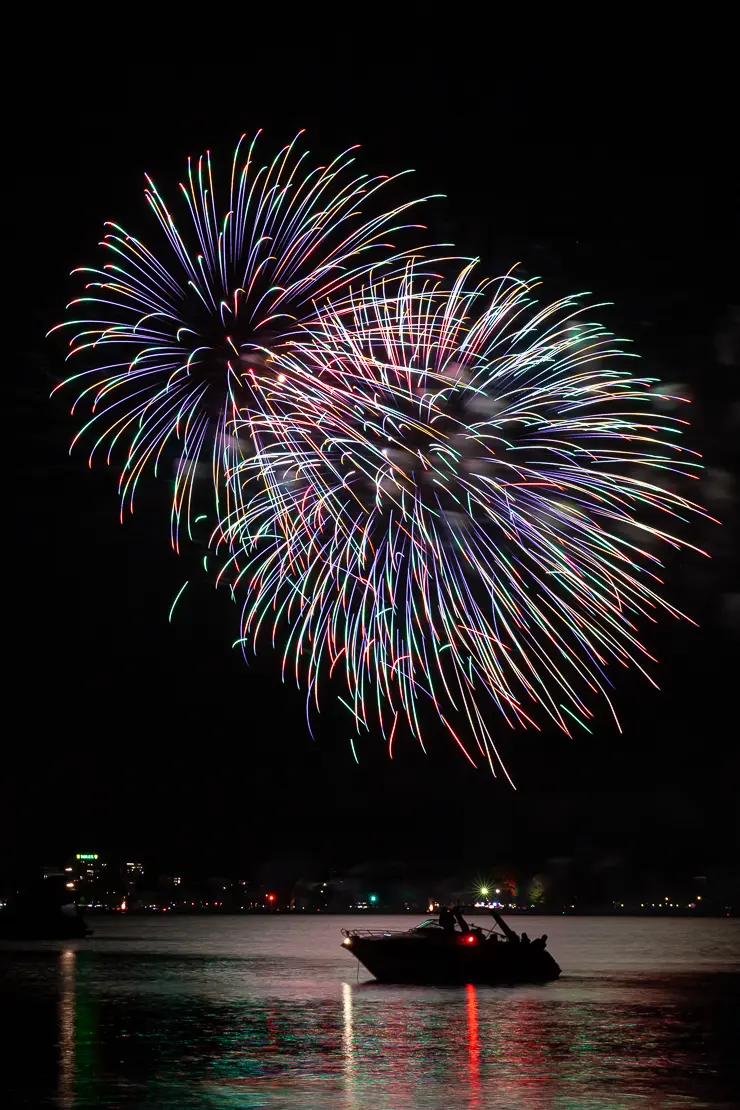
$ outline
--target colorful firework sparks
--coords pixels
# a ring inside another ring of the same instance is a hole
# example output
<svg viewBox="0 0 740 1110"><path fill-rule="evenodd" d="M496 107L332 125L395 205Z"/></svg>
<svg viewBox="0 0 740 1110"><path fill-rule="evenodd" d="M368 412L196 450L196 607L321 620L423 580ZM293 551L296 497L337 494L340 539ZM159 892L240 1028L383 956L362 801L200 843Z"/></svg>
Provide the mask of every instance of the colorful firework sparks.
<svg viewBox="0 0 740 1110"><path fill-rule="evenodd" d="M638 637L640 621L681 614L661 596L659 547L685 544L661 525L703 512L680 491L699 466L696 454L679 443L685 420L655 412L651 379L631 375L624 343L587 318L582 296L540 307L529 284L512 276L475 283L472 264L449 286L410 263L402 279L374 275L348 302L326 306L302 333L277 353L273 373L262 378L236 416L233 429L239 457L230 473L231 511L221 519L219 541L231 553L226 574L233 589L244 589L242 645L246 651L270 636L317 710L328 674L341 681L357 739L381 729L390 753L402 730L423 744L430 709L471 761L503 767L496 746L494 705L510 726L538 727L546 716L568 735L574 723L588 730L595 695L612 704L610 663L645 669L651 657Z"/></svg>
<svg viewBox="0 0 740 1110"><path fill-rule="evenodd" d="M109 463L117 447L125 453L119 481L122 515L126 504L132 509L138 480L147 468L163 466L167 444L178 443L172 514L172 543L177 549L183 520L190 533L196 473L211 472L217 516L230 510L224 474L233 464L233 443L227 427L235 420L246 373L259 372L299 325L309 323L318 304L330 296L337 300L374 265L395 266L405 255L388 240L404 229L421 225L402 222L416 200L372 215L374 205L393 178L356 174L352 147L327 165L310 168L308 151L297 151L299 135L266 167L254 161L258 133L248 146L243 135L234 155L225 210L218 209L210 155L188 164L187 183L179 185L188 219L179 227L150 177L145 195L165 237L161 253L111 222L102 243L110 259L100 268L80 268L88 280L84 295L71 302L75 317L57 326L73 332L70 355L86 367L69 380L82 387L73 408L88 402L93 413L72 443L91 433L90 465L97 450L105 451Z"/></svg>
<svg viewBox="0 0 740 1110"><path fill-rule="evenodd" d="M510 274L494 281L476 281L471 263L451 282L392 241L415 201L369 216L364 211L393 178L355 176L353 149L312 170L293 140L268 167L254 162L256 136L243 155L236 146L225 209L218 209L209 155L191 165L182 192L189 218L179 228L151 180L145 193L164 237L161 255L112 223L102 244L113 260L87 274L86 295L75 300L70 354L84 367L73 379L93 413L76 438L91 432L92 451L124 452L119 482L122 514L145 470L176 462L170 530L177 550L181 531L203 519L229 588L243 597L241 644L245 651L270 638L317 711L322 690L344 684L340 699L351 715L355 759L363 736L380 729L391 753L404 733L423 745L432 720L439 720L470 760L500 768L494 707L511 727L538 728L547 717L568 735L575 724L589 731L595 698L610 700L615 663L647 672L651 657L639 638L641 622L682 615L662 597L660 548L690 546L673 530L702 510L684 494L700 463L680 441L684 424L651 379L631 374L624 344L591 320L580 295L541 307L530 284ZM214 504L202 512L205 491Z"/></svg>

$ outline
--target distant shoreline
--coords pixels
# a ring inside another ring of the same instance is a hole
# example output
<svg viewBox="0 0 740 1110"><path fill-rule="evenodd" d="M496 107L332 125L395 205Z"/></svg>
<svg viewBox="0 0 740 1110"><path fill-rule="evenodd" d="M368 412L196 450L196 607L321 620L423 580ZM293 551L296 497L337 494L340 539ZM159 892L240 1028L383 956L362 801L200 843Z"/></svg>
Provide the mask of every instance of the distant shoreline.
<svg viewBox="0 0 740 1110"><path fill-rule="evenodd" d="M355 909L307 910L285 908L265 909L183 909L167 907L163 908L119 911L114 909L96 908L83 909L85 916L159 917L164 913L179 917L240 917L253 916L268 917L272 916L291 917L351 917L369 920L388 917L419 918L437 916L437 914L416 910L382 910L364 911ZM596 909L588 910L522 909L499 911L503 917L563 917L652 918L712 919L735 918L737 914L732 907L722 910L709 910L669 909L664 911L650 909L626 909L622 910ZM465 908L464 912L469 916L486 916L488 912L484 907L477 908Z"/></svg>

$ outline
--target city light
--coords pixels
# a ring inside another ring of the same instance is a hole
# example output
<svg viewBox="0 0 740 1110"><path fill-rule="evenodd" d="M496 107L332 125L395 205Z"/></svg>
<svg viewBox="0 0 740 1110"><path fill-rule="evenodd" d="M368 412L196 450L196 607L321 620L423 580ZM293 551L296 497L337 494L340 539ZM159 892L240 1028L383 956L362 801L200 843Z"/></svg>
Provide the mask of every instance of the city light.
<svg viewBox="0 0 740 1110"><path fill-rule="evenodd" d="M79 903L80 907L135 913L144 910L175 913L196 910L284 913L288 910L319 913L338 908L329 897L330 890L341 893L346 879L336 878L316 883L312 896L282 888L264 893L264 887L248 901L244 896L248 880L209 879L208 900L194 899L189 888L190 878L187 872L155 876L144 886L144 864L129 861L122 863L95 853L77 853L75 867L42 867L44 879L57 880L64 893L61 902ZM376 923L383 920L381 913L412 912L418 908L434 919L441 909L434 896L404 890L403 897L384 887L383 900L377 891L351 896L348 889L339 901L352 912L379 913ZM705 895L683 895L681 901L675 900L678 894L654 895L655 902L635 902L631 890L625 889L620 898L611 898L603 911L615 914L658 911L657 916L667 916L663 911L687 911L695 917L711 913L714 903L709 889ZM512 912L542 909L543 903L536 901L509 901L517 887L513 880L505 878L503 887L495 887L473 873L472 881L467 895L456 894L457 902L464 901L477 911ZM575 909L575 904L558 901L544 903L549 913L566 913ZM235 890L242 896L233 904L223 896ZM469 944L468 936L458 933L458 944ZM449 894L441 903L450 902L454 894ZM474 938L480 943L481 936L474 930Z"/></svg>

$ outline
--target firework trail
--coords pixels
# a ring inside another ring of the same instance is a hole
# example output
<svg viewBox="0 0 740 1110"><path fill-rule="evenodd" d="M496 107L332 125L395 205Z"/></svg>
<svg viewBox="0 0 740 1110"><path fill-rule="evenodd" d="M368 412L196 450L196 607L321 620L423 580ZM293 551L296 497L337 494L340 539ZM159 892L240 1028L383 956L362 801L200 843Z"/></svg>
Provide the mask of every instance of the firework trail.
<svg viewBox="0 0 740 1110"><path fill-rule="evenodd" d="M476 283L471 264L449 285L410 264L401 280L375 276L340 306L329 304L278 355L272 372L259 380L234 420L240 456L230 473L232 511L219 522L232 588L244 590L242 644L246 651L271 638L316 710L329 673L342 680L355 740L380 728L392 753L399 734L409 732L422 744L431 709L470 760L501 766L495 742L494 706L511 726L536 727L547 717L568 734L575 724L588 730L595 695L609 702L615 664L645 670L651 658L639 638L639 625L664 613L681 616L660 594L660 548L683 546L672 526L703 511L679 491L699 467L696 454L679 443L686 422L669 412L656 413L651 379L631 375L624 343L587 318L581 296L542 306L533 297L534 285L512 277Z"/></svg>
<svg viewBox="0 0 740 1110"><path fill-rule="evenodd" d="M160 245L151 246L110 222L102 244L109 260L99 268L80 268L87 280L84 294L67 306L75 315L56 327L71 330L70 353L82 370L61 385L75 383L81 388L72 410L88 403L92 414L73 442L90 433L90 465L97 451L111 462L117 449L123 456L119 482L122 512L133 505L138 481L148 467L155 471L172 458L165 451L176 440L178 457L172 505L172 542L177 550L183 522L191 533L196 474L211 473L217 517L230 511L225 475L233 465L234 445L230 434L247 373L259 371L300 325L309 323L320 303L330 296L337 301L375 265L394 266L404 255L388 239L407 227L405 214L417 201L371 215L392 179L355 173L353 147L328 165L312 167L294 138L268 166L254 161L258 133L248 145L243 135L235 151L224 209L219 208L210 155L189 163L186 183L179 185L186 219L178 225L152 180L147 177L146 198L160 226Z"/></svg>

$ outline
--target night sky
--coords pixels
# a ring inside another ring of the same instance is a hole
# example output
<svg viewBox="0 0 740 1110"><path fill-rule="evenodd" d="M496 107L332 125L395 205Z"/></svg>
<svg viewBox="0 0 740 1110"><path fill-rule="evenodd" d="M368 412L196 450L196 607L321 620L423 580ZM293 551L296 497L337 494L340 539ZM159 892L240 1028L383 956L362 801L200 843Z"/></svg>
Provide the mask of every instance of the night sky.
<svg viewBox="0 0 740 1110"><path fill-rule="evenodd" d="M77 426L49 392L61 375L61 348L43 339L77 286L66 277L73 266L93 262L103 219L115 219L145 238L154 224L142 197L145 170L171 195L188 156L209 147L222 165L242 132L266 129L265 152L306 126L310 149L329 155L360 141L363 168L372 173L415 167L414 191L447 193L426 212L433 238L482 256L485 270L507 269L514 261L547 278L546 295L586 289L616 305L595 315L632 340L657 376L692 383L701 397L714 391L712 332L721 314L737 300L737 232L729 109L718 76L698 83L676 59L657 68L648 58L503 74L491 59L413 69L400 41L378 60L344 53L330 64L278 51L224 67L137 61L122 46L86 58L84 67L53 59L18 76L14 140L10 330L17 352L6 366L12 383L11 514L5 545L7 728L1 809L3 865L19 857L50 863L71 850L94 850L186 866L239 868L297 847L338 863L367 858L521 862L581 851L620 853L657 865L698 867L735 857L737 845L737 645L713 622L705 568L695 556L698 589L690 591L691 568L675 567L672 600L691 609L703 625L672 624L653 634L661 693L627 673L620 694L622 737L602 714L593 738L501 733L503 755L519 790L467 764L433 735L427 757L409 747L389 763L382 741L366 742L356 767L341 716L326 712L314 743L307 734L301 694L280 685L277 662L268 652L248 668L232 649L238 611L204 582L188 590L170 626L166 618L176 591L198 569L168 550L167 482L146 485L135 516L119 525L114 473L66 451ZM697 417L696 447L712 453L708 406Z"/></svg>

